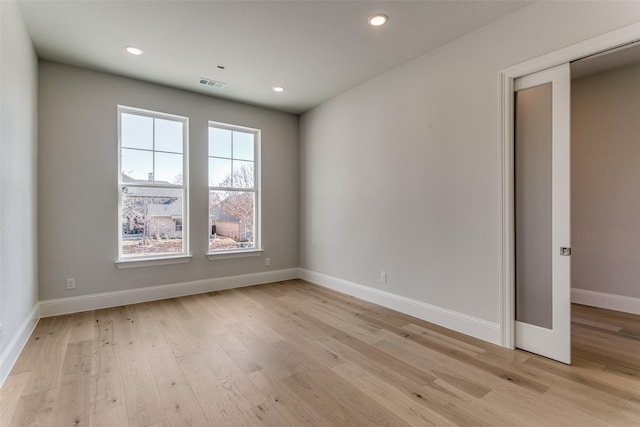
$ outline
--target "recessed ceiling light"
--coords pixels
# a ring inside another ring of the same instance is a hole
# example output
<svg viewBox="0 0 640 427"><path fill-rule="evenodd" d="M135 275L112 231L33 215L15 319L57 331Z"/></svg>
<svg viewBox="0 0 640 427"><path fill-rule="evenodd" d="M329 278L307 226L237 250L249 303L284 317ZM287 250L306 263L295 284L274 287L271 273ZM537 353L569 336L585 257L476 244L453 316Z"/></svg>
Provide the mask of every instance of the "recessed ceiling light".
<svg viewBox="0 0 640 427"><path fill-rule="evenodd" d="M388 16L384 14L376 14L370 17L369 17L368 21L369 25L374 26L381 26L385 24L388 20Z"/></svg>
<svg viewBox="0 0 640 427"><path fill-rule="evenodd" d="M272 90L277 93L279 93L284 92L285 88L281 86L276 86L272 87Z"/></svg>
<svg viewBox="0 0 640 427"><path fill-rule="evenodd" d="M143 54L144 53L143 50L137 47L133 46L128 46L127 45L126 50L129 54L138 56Z"/></svg>

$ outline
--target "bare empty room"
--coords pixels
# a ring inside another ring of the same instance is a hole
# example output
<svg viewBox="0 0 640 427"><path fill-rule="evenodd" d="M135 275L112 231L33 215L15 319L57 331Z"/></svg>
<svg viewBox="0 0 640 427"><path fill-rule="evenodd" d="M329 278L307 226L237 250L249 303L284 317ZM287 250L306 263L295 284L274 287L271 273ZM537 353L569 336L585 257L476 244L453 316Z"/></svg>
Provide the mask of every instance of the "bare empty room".
<svg viewBox="0 0 640 427"><path fill-rule="evenodd" d="M640 424L640 297L636 179L638 59L614 60L615 53L632 52L640 36L639 1L68 1L6 0L0 4L0 426L311 426L430 425L631 426Z"/></svg>

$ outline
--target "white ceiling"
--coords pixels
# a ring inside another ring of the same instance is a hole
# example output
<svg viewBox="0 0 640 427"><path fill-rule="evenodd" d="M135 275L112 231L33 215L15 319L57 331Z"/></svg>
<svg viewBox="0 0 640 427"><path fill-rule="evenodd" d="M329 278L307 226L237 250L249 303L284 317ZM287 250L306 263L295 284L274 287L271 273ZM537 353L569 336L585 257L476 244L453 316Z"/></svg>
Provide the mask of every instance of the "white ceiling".
<svg viewBox="0 0 640 427"><path fill-rule="evenodd" d="M192 91L295 113L301 113L369 79L528 5L531 1L446 1L239 1L133 1L93 0L87 1L19 0L26 27L40 58L121 75ZM381 28L369 27L366 19L376 11L389 15L389 22ZM217 89L199 84L200 76L228 83L225 88ZM132 44L143 49L144 55L137 57L126 54L123 48ZM276 94L271 89L275 84L286 87L285 93Z"/></svg>

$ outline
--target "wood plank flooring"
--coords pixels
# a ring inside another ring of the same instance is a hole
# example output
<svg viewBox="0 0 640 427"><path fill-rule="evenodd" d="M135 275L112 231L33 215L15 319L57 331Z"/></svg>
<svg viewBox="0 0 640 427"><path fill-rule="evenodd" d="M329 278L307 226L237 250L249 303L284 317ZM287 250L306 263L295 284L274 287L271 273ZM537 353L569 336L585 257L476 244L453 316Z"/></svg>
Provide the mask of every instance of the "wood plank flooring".
<svg viewBox="0 0 640 427"><path fill-rule="evenodd" d="M567 366L529 353L504 349L391 310L298 280L42 319L0 392L0 426L54 426L330 426L640 426L640 317L583 306L573 306L573 366Z"/></svg>

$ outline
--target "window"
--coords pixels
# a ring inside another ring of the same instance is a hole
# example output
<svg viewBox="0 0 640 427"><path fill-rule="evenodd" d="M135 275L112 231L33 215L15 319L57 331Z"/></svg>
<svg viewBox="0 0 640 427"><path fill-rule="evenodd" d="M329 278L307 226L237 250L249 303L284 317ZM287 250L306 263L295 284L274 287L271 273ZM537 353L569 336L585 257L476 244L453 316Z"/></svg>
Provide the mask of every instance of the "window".
<svg viewBox="0 0 640 427"><path fill-rule="evenodd" d="M242 251L260 248L259 241L259 146L260 130L209 122L209 157L209 253L218 253L226 251Z"/></svg>
<svg viewBox="0 0 640 427"><path fill-rule="evenodd" d="M187 168L188 118L120 106L118 110L119 148L119 231L119 260L170 257L187 254L188 248L187 188L188 178Z"/></svg>

